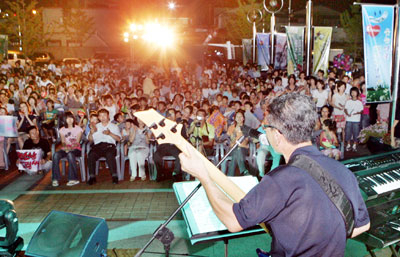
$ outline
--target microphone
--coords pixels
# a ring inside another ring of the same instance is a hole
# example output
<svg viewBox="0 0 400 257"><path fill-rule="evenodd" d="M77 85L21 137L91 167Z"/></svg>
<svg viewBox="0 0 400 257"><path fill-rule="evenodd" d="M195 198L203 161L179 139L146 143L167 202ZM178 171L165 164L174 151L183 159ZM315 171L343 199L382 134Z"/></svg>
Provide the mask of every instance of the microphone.
<svg viewBox="0 0 400 257"><path fill-rule="evenodd" d="M245 125L241 127L241 130L242 132L245 136L253 138L258 139L259 137L262 133L258 131L255 129L253 129L248 126Z"/></svg>
<svg viewBox="0 0 400 257"><path fill-rule="evenodd" d="M255 129L253 129L245 125L241 127L242 132L245 136L250 137L256 139L258 139L261 143L261 144L265 145L269 145L268 138L267 140L266 134L262 133Z"/></svg>

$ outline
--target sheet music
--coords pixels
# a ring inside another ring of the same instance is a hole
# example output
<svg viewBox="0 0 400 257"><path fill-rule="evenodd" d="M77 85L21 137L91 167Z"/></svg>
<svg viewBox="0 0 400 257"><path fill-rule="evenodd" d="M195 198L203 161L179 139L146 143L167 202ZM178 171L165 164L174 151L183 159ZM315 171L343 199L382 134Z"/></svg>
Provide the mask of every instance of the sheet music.
<svg viewBox="0 0 400 257"><path fill-rule="evenodd" d="M203 187L201 187L185 206L183 209L189 221L189 223L194 222L193 226L191 226L193 234L197 234L226 230L228 229L225 226L217 217L213 211L211 206L206 195L205 191ZM252 176L243 176L239 177L229 177L232 181L240 187L246 193L251 190L254 186L258 184L257 178ZM198 180L193 182L182 182L173 184L176 190L180 186L183 193L183 195L178 192L180 196L182 201L191 193L198 184Z"/></svg>

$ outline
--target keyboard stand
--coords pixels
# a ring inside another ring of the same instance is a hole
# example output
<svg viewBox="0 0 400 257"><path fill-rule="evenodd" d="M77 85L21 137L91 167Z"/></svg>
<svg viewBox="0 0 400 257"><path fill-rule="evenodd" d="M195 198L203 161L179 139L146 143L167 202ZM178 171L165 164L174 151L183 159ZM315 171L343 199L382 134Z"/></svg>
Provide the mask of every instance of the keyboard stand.
<svg viewBox="0 0 400 257"><path fill-rule="evenodd" d="M393 244L389 246L389 250L390 249L392 253L392 257L400 257L400 244ZM366 244L367 251L370 253L371 257L377 257L373 250L377 248L373 248L367 245Z"/></svg>

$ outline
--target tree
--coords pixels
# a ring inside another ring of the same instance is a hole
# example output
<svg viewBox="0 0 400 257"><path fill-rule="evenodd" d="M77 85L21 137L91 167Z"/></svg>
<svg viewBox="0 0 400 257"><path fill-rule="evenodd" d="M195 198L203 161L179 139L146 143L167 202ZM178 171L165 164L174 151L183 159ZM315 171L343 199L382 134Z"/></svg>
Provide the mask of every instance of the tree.
<svg viewBox="0 0 400 257"><path fill-rule="evenodd" d="M238 4L238 8L231 10L233 11L228 11L221 15L226 15L226 26L227 40L229 40L236 44L241 44L243 38L252 38L253 34L252 29L252 25L247 19L247 15L250 10L255 9L263 10L263 6L262 1L250 0L237 0ZM264 12L265 17L263 17L265 21L269 21L269 13ZM261 31L261 26L260 21L257 25L257 31ZM269 22L265 22L266 26L266 31L270 30L269 29Z"/></svg>
<svg viewBox="0 0 400 257"><path fill-rule="evenodd" d="M33 0L27 5L24 0L9 0L5 2L8 7L6 11L7 16L1 24L0 22L0 27L1 31L9 36L9 42L15 42L22 43L20 46L25 54L29 56L44 44L44 39L42 15L41 8L37 8L37 1Z"/></svg>
<svg viewBox="0 0 400 257"><path fill-rule="evenodd" d="M350 11L348 10L344 11L340 16L341 25L346 32L347 40L350 44L348 46L346 50L348 50L354 58L362 58L363 48L363 43L362 45L363 40L362 17L360 7L359 5L354 5L350 7Z"/></svg>
<svg viewBox="0 0 400 257"><path fill-rule="evenodd" d="M83 10L76 8L63 8L63 14L62 21L57 24L60 29L60 32L64 34L68 39L76 43L83 44L94 34L94 21L93 17L89 17Z"/></svg>

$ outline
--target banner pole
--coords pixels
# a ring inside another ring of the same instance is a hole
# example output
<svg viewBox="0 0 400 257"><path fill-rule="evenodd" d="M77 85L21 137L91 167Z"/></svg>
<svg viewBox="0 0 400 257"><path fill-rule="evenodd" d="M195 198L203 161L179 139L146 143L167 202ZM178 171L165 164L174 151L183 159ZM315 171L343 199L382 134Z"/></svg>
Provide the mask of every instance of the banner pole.
<svg viewBox="0 0 400 257"><path fill-rule="evenodd" d="M399 51L399 42L400 38L399 29L399 4L400 0L397 0L397 4L395 7L395 23L394 34L395 32L394 41L394 58L391 60L394 61L394 70L393 75L394 73L393 86L393 90L392 109L391 122L390 127L393 127L394 122L395 118L396 109L398 92L399 76L400 65L399 60L400 62Z"/></svg>
<svg viewBox="0 0 400 257"><path fill-rule="evenodd" d="M256 53L256 22L253 22L253 65L255 64L256 56L255 57Z"/></svg>
<svg viewBox="0 0 400 257"><path fill-rule="evenodd" d="M312 19L312 1L310 0L307 2L306 9L306 75L309 76L310 74L310 63L311 47L311 39Z"/></svg>
<svg viewBox="0 0 400 257"><path fill-rule="evenodd" d="M271 44L270 42L271 49L270 60L270 64L272 64L273 68L275 67L274 62L274 54L275 34L275 15L276 14L272 13L271 20Z"/></svg>

